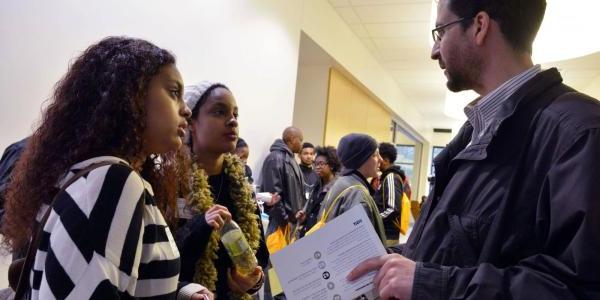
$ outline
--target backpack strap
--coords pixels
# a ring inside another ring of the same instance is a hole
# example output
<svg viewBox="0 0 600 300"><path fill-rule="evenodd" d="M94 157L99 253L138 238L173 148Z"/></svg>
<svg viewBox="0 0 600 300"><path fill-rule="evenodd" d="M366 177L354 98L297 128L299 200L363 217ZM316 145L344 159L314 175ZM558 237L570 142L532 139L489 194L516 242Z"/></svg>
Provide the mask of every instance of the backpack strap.
<svg viewBox="0 0 600 300"><path fill-rule="evenodd" d="M349 191L353 189L357 188L363 192L368 194L368 193L365 187L361 184L357 184L349 187L345 189L340 193L338 194L324 213L321 219L321 221L325 222L333 209L336 205L340 198L346 194ZM332 194L328 194L328 198L330 198Z"/></svg>

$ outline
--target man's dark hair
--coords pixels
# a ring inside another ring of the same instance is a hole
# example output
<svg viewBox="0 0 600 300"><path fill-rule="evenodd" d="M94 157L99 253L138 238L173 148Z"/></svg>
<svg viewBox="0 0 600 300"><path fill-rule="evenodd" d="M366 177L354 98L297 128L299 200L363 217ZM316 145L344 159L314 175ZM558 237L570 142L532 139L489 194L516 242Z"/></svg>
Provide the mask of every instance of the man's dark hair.
<svg viewBox="0 0 600 300"><path fill-rule="evenodd" d="M315 148L313 144L308 142L305 142L304 144L303 142L302 149L310 148L314 148L313 149Z"/></svg>
<svg viewBox="0 0 600 300"><path fill-rule="evenodd" d="M333 173L337 173L341 168L341 164L337 155L336 148L335 148L331 146L328 146L324 147L317 147L315 151L316 153L316 157L321 156L325 157L329 166Z"/></svg>
<svg viewBox="0 0 600 300"><path fill-rule="evenodd" d="M451 11L460 18L469 18L473 17L479 12L484 11L489 14L492 19L499 23L500 28L505 38L514 50L532 53L532 45L544 17L546 6L546 0L449 0L448 4ZM463 29L471 25L473 20L471 19L462 23Z"/></svg>
<svg viewBox="0 0 600 300"><path fill-rule="evenodd" d="M391 163L393 164L396 160L397 156L397 150L395 146L393 144L384 142L379 144L379 152L380 156L384 159L386 159Z"/></svg>

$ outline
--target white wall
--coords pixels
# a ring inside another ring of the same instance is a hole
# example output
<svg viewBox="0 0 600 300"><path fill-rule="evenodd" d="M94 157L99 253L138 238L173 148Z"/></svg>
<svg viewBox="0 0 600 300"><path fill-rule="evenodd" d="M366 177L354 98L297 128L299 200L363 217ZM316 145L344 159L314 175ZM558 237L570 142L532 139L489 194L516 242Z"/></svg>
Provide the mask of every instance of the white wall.
<svg viewBox="0 0 600 300"><path fill-rule="evenodd" d="M327 103L327 98L329 78L329 66L319 66L299 65L298 70L294 111L293 125L302 129L304 134L304 141L312 143L316 145L323 145L324 137Z"/></svg>
<svg viewBox="0 0 600 300"><path fill-rule="evenodd" d="M148 39L160 46L172 50L178 58L178 65L186 82L191 83L206 79L220 81L230 86L240 105L240 133L251 145L250 164L258 175L262 161L272 141L280 135L283 128L292 124L299 48L300 32L304 31L347 71L409 125L415 133L426 139L430 139L431 128L398 87L391 75L387 73L329 4L326 0L183 0L171 3L157 0L136 1L132 0L81 1L69 0L42 1L36 0L4 0L0 16L0 92L0 149L30 133L33 122L39 118L42 101L50 95L53 85L67 70L68 62L89 45L108 35L127 35Z"/></svg>
<svg viewBox="0 0 600 300"><path fill-rule="evenodd" d="M252 149L250 160L252 166L261 161L273 140L281 134L282 129L292 123L300 31L302 4L301 0L256 0L187 0L168 2L155 0L133 1L110 0L91 1L58 0L52 1L11 0L3 1L0 13L0 113L0 151L13 142L31 133L32 123L39 118L41 103L50 95L53 86L67 70L68 62L91 44L108 35L126 35L148 39L161 47L171 50L178 57L178 66L187 84L206 79L220 81L230 86L240 106L240 135L247 139Z"/></svg>

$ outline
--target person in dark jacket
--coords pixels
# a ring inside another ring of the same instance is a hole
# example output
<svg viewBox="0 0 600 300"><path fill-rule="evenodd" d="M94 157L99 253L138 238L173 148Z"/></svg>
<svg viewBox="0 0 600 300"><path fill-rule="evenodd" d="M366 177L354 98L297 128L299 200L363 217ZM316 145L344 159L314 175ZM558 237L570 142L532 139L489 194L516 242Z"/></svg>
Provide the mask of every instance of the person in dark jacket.
<svg viewBox="0 0 600 300"><path fill-rule="evenodd" d="M315 148L312 143L304 142L302 146L302 149L299 155L300 161L299 165L304 177L304 189L305 197L308 201L313 190L319 181L319 177L316 173L313 165L315 158Z"/></svg>
<svg viewBox="0 0 600 300"><path fill-rule="evenodd" d="M279 227L284 227L288 224L296 224L295 214L302 209L306 201L304 193L304 181L302 173L295 159L294 155L300 152L302 147L303 135L300 129L293 127L288 127L284 131L281 139L277 139L270 148L270 153L266 158L262 167L261 178L261 191L280 195L280 201L272 207L266 207L265 209L269 215L269 223L267 231L267 235L271 234Z"/></svg>
<svg viewBox="0 0 600 300"><path fill-rule="evenodd" d="M254 180L252 176L252 171L250 167L251 166L248 166L247 162L249 155L249 147L246 141L240 137L237 141L235 151L234 149L233 154L237 155L243 163L244 164L245 172L246 177L249 183L252 184L254 183Z"/></svg>
<svg viewBox="0 0 600 300"><path fill-rule="evenodd" d="M577 92L563 84L559 72L554 68L543 71L531 62L532 43L543 18L546 5L544 0L513 0L495 1L439 0L432 56L445 71L448 88L453 91L473 89L482 96L466 107L467 121L454 139L435 159L435 184L406 244L395 249L397 253L371 259L359 265L348 277L353 280L368 271L379 270L374 282L381 298L414 299L600 299L600 186L600 103L595 99Z"/></svg>
<svg viewBox="0 0 600 300"><path fill-rule="evenodd" d="M351 133L341 138L338 144L337 153L343 167L341 174L336 180L323 201L319 213L318 220L322 220L328 222L354 207L359 205L363 207L373 227L382 243L385 243L385 233L382 220L377 207L373 198L374 191L368 182L368 178L376 177L379 170L380 157L377 143L370 135L355 133Z"/></svg>
<svg viewBox="0 0 600 300"><path fill-rule="evenodd" d="M389 143L380 143L379 148L379 153L382 159L380 165L380 170L382 173L379 178L380 184L379 189L375 192L374 197L379 209L380 214L384 225L386 236L386 242L388 246L397 245L399 238L399 224L402 206L401 204L403 192L403 181L404 173L400 166L394 165L397 157L397 151L395 146Z"/></svg>
<svg viewBox="0 0 600 300"><path fill-rule="evenodd" d="M314 162L316 173L319 178L319 180L312 191L309 199L302 210L298 212L296 216L298 223L302 225L302 227L299 231L299 237L303 237L306 231L313 227L316 223L320 208L325 196L333 184L341 167L335 148L331 146L325 147L316 147L316 157Z"/></svg>
<svg viewBox="0 0 600 300"><path fill-rule="evenodd" d="M20 157L27 144L29 137L28 137L21 140L10 145L5 150L0 159L0 221L4 214L4 209L5 193L11 181L11 175L16 163Z"/></svg>
<svg viewBox="0 0 600 300"><path fill-rule="evenodd" d="M252 196L250 186L245 177L244 165L240 159L231 153L235 148L238 138L238 110L235 98L229 89L223 84L205 81L198 84L185 87L184 99L191 110L188 145L192 153L193 161L188 166L191 170L191 190L187 198L186 208L192 211L190 218L180 221L180 226L176 234L176 240L181 256L181 279L199 283L214 292L217 299L249 299L262 287L264 280L263 268L267 266L269 255L264 238L259 209ZM220 240L220 230L228 220L233 220L238 224L258 262L258 266L249 274L239 272Z"/></svg>

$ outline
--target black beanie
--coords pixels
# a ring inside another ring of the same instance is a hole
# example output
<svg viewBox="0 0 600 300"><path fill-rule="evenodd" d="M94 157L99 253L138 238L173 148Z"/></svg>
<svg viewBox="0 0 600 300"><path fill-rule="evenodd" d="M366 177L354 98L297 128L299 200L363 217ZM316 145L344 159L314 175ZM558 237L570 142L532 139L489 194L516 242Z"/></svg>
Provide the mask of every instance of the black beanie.
<svg viewBox="0 0 600 300"><path fill-rule="evenodd" d="M361 167L363 163L367 161L375 152L377 149L378 145L375 139L365 134L352 133L342 137L338 145L337 154L342 164L346 169L355 170Z"/></svg>

